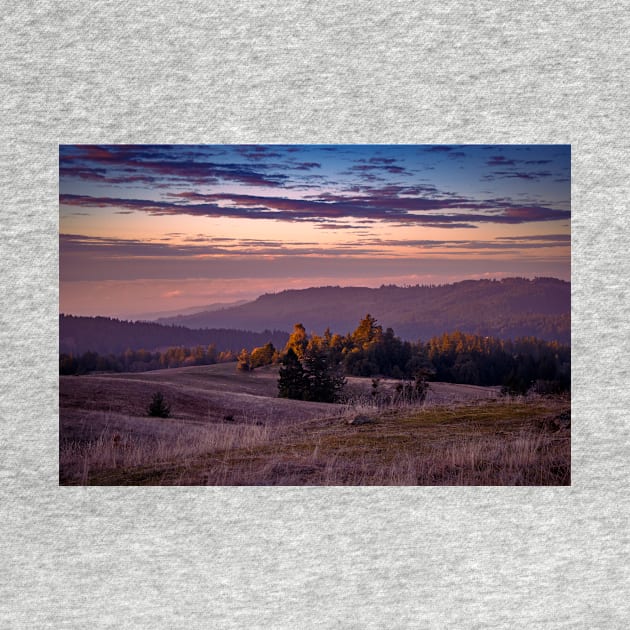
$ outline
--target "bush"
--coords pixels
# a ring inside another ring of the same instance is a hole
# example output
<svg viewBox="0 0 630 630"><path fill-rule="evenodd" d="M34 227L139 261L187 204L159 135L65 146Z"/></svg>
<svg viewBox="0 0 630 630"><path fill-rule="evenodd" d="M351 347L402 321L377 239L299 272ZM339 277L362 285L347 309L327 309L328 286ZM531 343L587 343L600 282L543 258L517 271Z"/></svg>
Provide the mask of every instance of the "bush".
<svg viewBox="0 0 630 630"><path fill-rule="evenodd" d="M165 418L169 417L171 408L169 404L165 400L161 392L159 391L153 394L152 400L147 410L149 416Z"/></svg>
<svg viewBox="0 0 630 630"><path fill-rule="evenodd" d="M397 402L410 403L421 402L425 400L428 390L428 385L424 373L418 373L414 381L408 381L400 383L396 386L394 400Z"/></svg>

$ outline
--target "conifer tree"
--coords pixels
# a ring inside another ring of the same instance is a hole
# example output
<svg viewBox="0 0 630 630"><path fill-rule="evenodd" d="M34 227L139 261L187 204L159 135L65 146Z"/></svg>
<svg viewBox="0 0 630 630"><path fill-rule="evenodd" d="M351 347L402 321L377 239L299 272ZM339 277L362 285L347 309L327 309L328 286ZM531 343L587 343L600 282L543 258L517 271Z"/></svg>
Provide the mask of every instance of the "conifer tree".
<svg viewBox="0 0 630 630"><path fill-rule="evenodd" d="M307 393L308 381L301 363L297 355L292 348L289 348L282 361L282 366L279 371L279 378L278 383L279 397L302 400Z"/></svg>
<svg viewBox="0 0 630 630"><path fill-rule="evenodd" d="M325 347L318 343L309 343L304 355L303 364L307 385L304 399L319 402L335 402L344 386L346 381L338 366L334 365Z"/></svg>
<svg viewBox="0 0 630 630"><path fill-rule="evenodd" d="M147 410L149 416L166 418L169 417L171 408L169 404L165 400L162 393L159 391L153 394L152 400Z"/></svg>

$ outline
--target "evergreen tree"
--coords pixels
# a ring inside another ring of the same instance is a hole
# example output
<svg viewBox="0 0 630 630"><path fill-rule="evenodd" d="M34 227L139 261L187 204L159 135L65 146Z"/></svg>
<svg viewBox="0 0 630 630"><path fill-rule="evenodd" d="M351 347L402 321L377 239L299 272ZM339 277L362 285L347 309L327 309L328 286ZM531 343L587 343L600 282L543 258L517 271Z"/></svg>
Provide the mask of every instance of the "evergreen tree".
<svg viewBox="0 0 630 630"><path fill-rule="evenodd" d="M303 400L308 387L308 381L301 363L297 355L292 348L289 348L282 361L282 366L279 371L279 378L278 383L279 397Z"/></svg>
<svg viewBox="0 0 630 630"><path fill-rule="evenodd" d="M346 380L339 368L332 362L329 354L322 344L310 343L304 355L303 364L307 382L307 386L305 399L320 402L336 402L345 384Z"/></svg>
<svg viewBox="0 0 630 630"><path fill-rule="evenodd" d="M166 418L169 417L171 408L169 404L165 400L162 393L159 391L153 394L152 400L147 410L149 416Z"/></svg>

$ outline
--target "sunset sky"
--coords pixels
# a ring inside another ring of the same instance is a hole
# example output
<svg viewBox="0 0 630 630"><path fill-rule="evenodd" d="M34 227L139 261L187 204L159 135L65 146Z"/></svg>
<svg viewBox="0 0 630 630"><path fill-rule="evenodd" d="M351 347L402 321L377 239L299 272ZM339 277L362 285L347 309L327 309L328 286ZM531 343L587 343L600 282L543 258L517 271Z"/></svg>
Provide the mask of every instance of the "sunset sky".
<svg viewBox="0 0 630 630"><path fill-rule="evenodd" d="M513 276L570 278L570 149L569 145L61 145L60 150L60 312L133 318L220 302L231 302L285 289L329 285L378 287L382 284L440 284L466 279Z"/></svg>

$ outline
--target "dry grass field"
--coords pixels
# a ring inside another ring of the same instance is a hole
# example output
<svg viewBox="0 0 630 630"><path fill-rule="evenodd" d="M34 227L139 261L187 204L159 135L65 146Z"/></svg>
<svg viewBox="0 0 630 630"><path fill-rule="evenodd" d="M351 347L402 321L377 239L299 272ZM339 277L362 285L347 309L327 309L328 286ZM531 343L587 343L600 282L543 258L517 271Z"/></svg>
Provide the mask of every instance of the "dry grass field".
<svg viewBox="0 0 630 630"><path fill-rule="evenodd" d="M60 377L60 484L105 485L570 485L570 402L568 398L501 399L496 389L432 382L426 401L415 406L377 407L371 400L371 379L349 378L350 401L343 405L304 402L276 398L277 369L269 367L250 373L237 373L233 363L132 374L116 374ZM154 392L160 390L171 405L171 418L149 418L146 409ZM384 379L379 386L385 391L395 384ZM364 424L349 423L360 415Z"/></svg>

